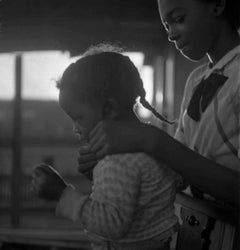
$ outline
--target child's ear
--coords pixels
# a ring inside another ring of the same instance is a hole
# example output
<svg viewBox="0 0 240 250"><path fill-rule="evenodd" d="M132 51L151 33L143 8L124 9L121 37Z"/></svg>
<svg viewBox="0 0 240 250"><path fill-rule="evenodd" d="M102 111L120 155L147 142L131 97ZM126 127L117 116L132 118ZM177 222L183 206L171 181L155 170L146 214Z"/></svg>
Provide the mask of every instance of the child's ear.
<svg viewBox="0 0 240 250"><path fill-rule="evenodd" d="M107 99L104 104L103 107L102 114L104 119L115 119L119 114L119 106L116 100L114 99Z"/></svg>

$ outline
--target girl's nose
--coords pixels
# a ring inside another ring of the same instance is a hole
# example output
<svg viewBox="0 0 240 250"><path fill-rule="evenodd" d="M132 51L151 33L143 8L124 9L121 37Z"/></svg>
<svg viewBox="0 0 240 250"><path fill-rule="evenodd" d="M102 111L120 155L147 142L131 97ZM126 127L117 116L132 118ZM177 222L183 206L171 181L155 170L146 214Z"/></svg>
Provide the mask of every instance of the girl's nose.
<svg viewBox="0 0 240 250"><path fill-rule="evenodd" d="M168 39L170 42L174 42L178 40L180 36L177 32L176 30L171 27L169 27L168 35Z"/></svg>

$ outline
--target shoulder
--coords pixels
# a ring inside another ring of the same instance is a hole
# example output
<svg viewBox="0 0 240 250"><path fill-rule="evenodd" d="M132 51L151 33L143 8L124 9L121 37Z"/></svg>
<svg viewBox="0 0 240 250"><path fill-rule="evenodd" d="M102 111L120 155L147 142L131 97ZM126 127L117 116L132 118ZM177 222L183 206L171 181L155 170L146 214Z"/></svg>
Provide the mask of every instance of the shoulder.
<svg viewBox="0 0 240 250"><path fill-rule="evenodd" d="M199 66L192 71L189 76L187 80L186 87L184 88L189 89L193 89L201 80L205 74L208 68L208 64L204 64L200 66Z"/></svg>
<svg viewBox="0 0 240 250"><path fill-rule="evenodd" d="M116 169L120 168L123 171L132 171L139 172L141 168L148 166L148 167L153 166L157 166L158 162L152 157L144 153L126 153L124 154L119 154L111 155L107 156L98 163L96 167L100 168L111 169Z"/></svg>
<svg viewBox="0 0 240 250"><path fill-rule="evenodd" d="M225 93L226 98L228 98L228 103L232 103L232 104L235 109L236 113L239 113L240 108L239 104L240 106L240 53L237 53L229 62L228 61L224 67L223 74L228 77L227 83L226 85L224 95ZM240 46L239 49L240 51Z"/></svg>
<svg viewBox="0 0 240 250"><path fill-rule="evenodd" d="M127 166L125 165L132 166L137 166L142 165L148 163L157 163L154 158L144 153L123 153L125 154L121 154L109 155L104 158L104 159L99 162L99 164L103 165L108 164L115 166L113 165L118 165Z"/></svg>
<svg viewBox="0 0 240 250"><path fill-rule="evenodd" d="M147 172L148 173L152 173L156 175L156 176L170 174L166 172L172 172L172 171L164 162L157 160L151 156L145 153L139 152L141 153L132 153L120 154L112 155L105 157L100 163L99 161L98 167L114 173L118 172L119 173L129 173L129 175L134 174L138 176L145 176ZM103 171L105 170L100 170Z"/></svg>
<svg viewBox="0 0 240 250"><path fill-rule="evenodd" d="M224 75L226 75L232 82L236 87L240 85L240 54L237 54L231 62L227 65L226 66L224 70Z"/></svg>
<svg viewBox="0 0 240 250"><path fill-rule="evenodd" d="M149 164L154 164L153 159L142 153L129 153L125 154L121 154L109 155L105 157L101 160L98 163L95 167L93 173L93 179L96 180L102 180L106 181L106 177L108 179L121 180L125 182L128 180L132 183L138 182L142 179L141 178L143 171L143 167L148 168L146 167L151 165Z"/></svg>
<svg viewBox="0 0 240 250"><path fill-rule="evenodd" d="M105 180L109 178L116 180L114 181L120 180L124 182L128 181L132 183L137 183L147 181L159 182L164 179L168 182L172 182L177 176L175 172L164 163L160 161L155 160L154 158L147 154L143 153L128 153L126 154L122 154L110 155L101 160L94 169L94 179L98 179Z"/></svg>
<svg viewBox="0 0 240 250"><path fill-rule="evenodd" d="M184 91L184 94L182 103L183 107L185 107L189 101L192 95L193 91L196 86L201 80L205 74L208 68L208 64L204 64L200 66L199 66L192 71L187 79Z"/></svg>

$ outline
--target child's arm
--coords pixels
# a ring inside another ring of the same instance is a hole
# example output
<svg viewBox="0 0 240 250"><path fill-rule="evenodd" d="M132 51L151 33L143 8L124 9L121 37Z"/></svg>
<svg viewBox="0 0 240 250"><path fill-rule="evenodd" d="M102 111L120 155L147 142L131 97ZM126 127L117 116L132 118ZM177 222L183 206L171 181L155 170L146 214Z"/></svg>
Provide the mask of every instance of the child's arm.
<svg viewBox="0 0 240 250"><path fill-rule="evenodd" d="M131 166L126 166L126 162L122 163L112 159L113 157L106 161L104 160L102 164L97 166L94 170L94 178L93 191L90 196L81 194L70 186L65 190L57 207L57 214L68 218L80 223L82 227L91 232L106 238L114 239L118 239L122 238L129 228L133 218L136 207L138 195L139 195L139 185L140 179L137 170Z"/></svg>

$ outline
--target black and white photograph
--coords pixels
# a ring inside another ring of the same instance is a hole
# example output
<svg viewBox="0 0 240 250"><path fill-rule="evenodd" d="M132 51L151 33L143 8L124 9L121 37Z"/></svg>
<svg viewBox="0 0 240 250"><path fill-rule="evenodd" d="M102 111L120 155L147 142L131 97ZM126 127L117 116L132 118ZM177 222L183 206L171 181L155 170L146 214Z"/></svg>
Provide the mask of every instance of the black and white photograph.
<svg viewBox="0 0 240 250"><path fill-rule="evenodd" d="M240 250L240 0L0 0L0 250Z"/></svg>

